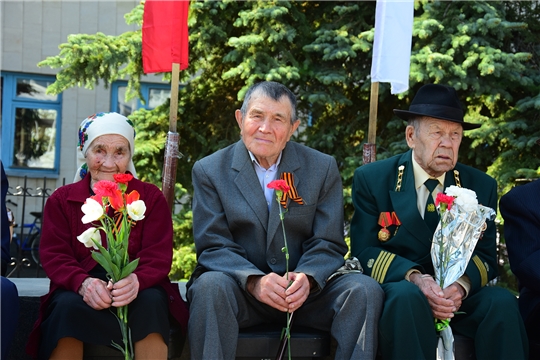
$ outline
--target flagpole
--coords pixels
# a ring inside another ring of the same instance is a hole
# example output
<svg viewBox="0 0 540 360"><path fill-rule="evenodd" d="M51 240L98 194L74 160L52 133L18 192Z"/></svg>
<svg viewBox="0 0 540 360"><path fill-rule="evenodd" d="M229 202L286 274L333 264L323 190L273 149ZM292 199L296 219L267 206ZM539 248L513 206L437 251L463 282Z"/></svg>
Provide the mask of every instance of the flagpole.
<svg viewBox="0 0 540 360"><path fill-rule="evenodd" d="M169 121L169 131L167 135L167 139L165 149L162 184L162 191L165 197L171 211L173 211L175 192L174 190L176 181L177 163L180 154L178 149L179 145L179 135L177 132L178 96L179 76L180 63L172 63L171 82L170 108Z"/></svg>
<svg viewBox="0 0 540 360"><path fill-rule="evenodd" d="M377 120L378 105L379 87L379 81L371 82L370 109L369 113L368 134L368 142L364 144L363 149L363 163L365 164L377 161L376 160L376 142Z"/></svg>

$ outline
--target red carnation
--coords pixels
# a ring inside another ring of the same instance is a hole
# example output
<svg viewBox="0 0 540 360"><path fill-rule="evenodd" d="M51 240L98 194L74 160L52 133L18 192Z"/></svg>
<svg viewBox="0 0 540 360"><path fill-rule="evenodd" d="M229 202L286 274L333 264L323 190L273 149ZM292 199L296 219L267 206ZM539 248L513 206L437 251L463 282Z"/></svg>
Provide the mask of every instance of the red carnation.
<svg viewBox="0 0 540 360"><path fill-rule="evenodd" d="M286 193L291 189L285 180L274 180L267 185L268 188L276 190L281 191L284 193Z"/></svg>
<svg viewBox="0 0 540 360"><path fill-rule="evenodd" d="M112 181L104 180L102 180L97 182L94 186L94 191L96 195L104 197L115 196L117 192L119 189L117 183Z"/></svg>
<svg viewBox="0 0 540 360"><path fill-rule="evenodd" d="M435 201L435 206L439 206L440 203L442 208L443 206L443 210L450 210L452 206L455 199L453 196L450 196L445 194L441 192L437 194Z"/></svg>
<svg viewBox="0 0 540 360"><path fill-rule="evenodd" d="M126 173L122 174L114 174L113 176L115 181L118 183L126 184L133 179L133 175Z"/></svg>

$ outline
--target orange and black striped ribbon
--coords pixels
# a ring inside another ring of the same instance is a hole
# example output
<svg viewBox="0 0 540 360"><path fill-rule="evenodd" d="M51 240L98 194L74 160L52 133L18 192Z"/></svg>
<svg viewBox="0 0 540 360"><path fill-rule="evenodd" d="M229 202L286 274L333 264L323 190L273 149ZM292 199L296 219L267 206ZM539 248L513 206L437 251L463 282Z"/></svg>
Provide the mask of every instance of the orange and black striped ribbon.
<svg viewBox="0 0 540 360"><path fill-rule="evenodd" d="M284 172L282 173L281 174L280 179L285 181L289 187L289 191L287 193L283 193L281 198L280 201L281 205L285 208L287 208L287 198L289 198L302 206L304 203L303 199L298 194L296 188L294 184L294 177L292 173Z"/></svg>

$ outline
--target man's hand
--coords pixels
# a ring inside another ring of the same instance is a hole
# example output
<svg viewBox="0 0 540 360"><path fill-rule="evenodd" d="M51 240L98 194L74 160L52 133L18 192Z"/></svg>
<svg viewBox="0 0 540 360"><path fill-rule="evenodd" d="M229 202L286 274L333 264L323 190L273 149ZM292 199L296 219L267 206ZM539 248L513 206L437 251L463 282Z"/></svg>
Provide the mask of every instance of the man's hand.
<svg viewBox="0 0 540 360"><path fill-rule="evenodd" d="M443 320L454 317L454 313L457 309L453 300L448 299L447 296L440 287L430 275L414 273L409 276L411 282L418 286L427 299L435 318ZM448 293L448 295L455 296L453 291Z"/></svg>
<svg viewBox="0 0 540 360"><path fill-rule="evenodd" d="M112 297L112 306L116 307L120 307L126 305L130 303L137 297L139 288L139 284L137 275L134 272L125 278L113 284L111 293Z"/></svg>
<svg viewBox="0 0 540 360"><path fill-rule="evenodd" d="M283 312L292 312L301 306L307 298L310 292L310 286L308 277L302 273L289 273L289 280L286 279L286 276L280 276L274 273L271 273L264 276L252 276L248 278L247 287L247 291L259 301Z"/></svg>
<svg viewBox="0 0 540 360"><path fill-rule="evenodd" d="M112 303L112 296L110 290L112 288L112 284L108 284L100 279L88 277L84 280L79 289L78 292L83 298L83 300L91 307L96 310L100 310L105 309L110 307Z"/></svg>
<svg viewBox="0 0 540 360"><path fill-rule="evenodd" d="M456 282L454 283L443 290L445 298L450 300L453 301L455 310L454 312L459 310L462 304L463 297L464 297L466 293L465 290L459 283Z"/></svg>
<svg viewBox="0 0 540 360"><path fill-rule="evenodd" d="M299 273L289 272L290 285L285 292L286 296L286 300L289 306L288 309L290 313L302 306L310 294L311 288L309 277L303 273Z"/></svg>
<svg viewBox="0 0 540 360"><path fill-rule="evenodd" d="M259 301L281 311L288 312L288 304L285 300L286 297L285 292L289 283L285 278L273 273L262 276L251 276L248 278L246 290Z"/></svg>

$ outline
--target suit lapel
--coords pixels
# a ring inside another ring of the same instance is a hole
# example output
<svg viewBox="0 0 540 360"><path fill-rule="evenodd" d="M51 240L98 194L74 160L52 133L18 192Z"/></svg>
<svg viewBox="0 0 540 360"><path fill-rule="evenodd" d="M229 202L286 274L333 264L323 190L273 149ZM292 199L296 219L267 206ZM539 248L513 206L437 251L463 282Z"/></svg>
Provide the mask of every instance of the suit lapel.
<svg viewBox="0 0 540 360"><path fill-rule="evenodd" d="M431 241L432 235L427 225L418 211L411 211L411 208L417 209L417 195L415 187L414 176L412 164L412 150L403 155L398 163L398 167L401 165L405 166L402 184L400 191L390 190L390 196L393 208L400 221L402 226L422 243L431 246ZM395 171L397 176L398 169Z"/></svg>
<svg viewBox="0 0 540 360"><path fill-rule="evenodd" d="M296 151L289 141L286 147L283 152L280 164L278 168L278 173L277 178L279 179L281 173L285 172L289 172L293 173L300 168L300 164L298 163ZM280 225L279 210L279 206L278 202L274 198L271 205L270 215L268 221L267 246L271 246L270 245L274 238L277 230ZM294 178L295 185L297 188L301 180L297 175ZM289 200L287 207L291 206L291 201Z"/></svg>
<svg viewBox="0 0 540 360"><path fill-rule="evenodd" d="M256 173L253 167L252 161L245 146L241 140L240 140L235 147L233 156L232 169L239 171L234 181L238 189L243 196L245 201L251 208L256 216L259 220L266 231L268 231L268 218L269 214L265 196L262 187L261 187Z"/></svg>
<svg viewBox="0 0 540 360"><path fill-rule="evenodd" d="M443 191L447 189L446 188L452 185L456 185L454 175L454 173L452 169L451 171L447 172L445 176L444 187Z"/></svg>

